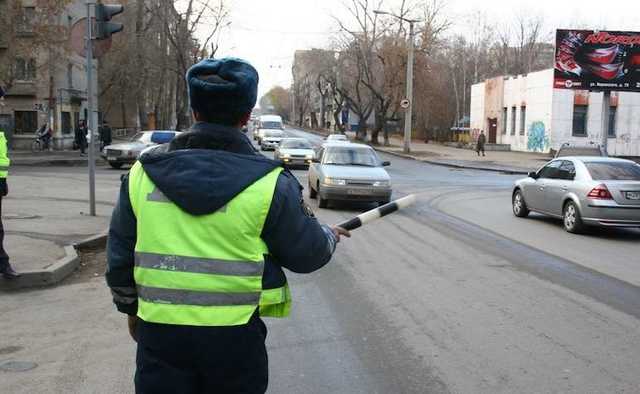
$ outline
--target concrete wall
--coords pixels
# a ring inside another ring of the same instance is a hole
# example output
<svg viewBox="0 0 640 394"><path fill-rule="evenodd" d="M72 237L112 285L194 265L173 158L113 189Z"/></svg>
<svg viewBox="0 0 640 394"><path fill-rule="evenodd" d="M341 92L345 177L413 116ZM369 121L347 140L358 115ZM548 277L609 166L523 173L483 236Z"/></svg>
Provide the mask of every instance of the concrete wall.
<svg viewBox="0 0 640 394"><path fill-rule="evenodd" d="M484 114L485 86L485 82L475 84L471 86L471 97L470 120L470 127L472 131L476 131L484 129L486 121Z"/></svg>

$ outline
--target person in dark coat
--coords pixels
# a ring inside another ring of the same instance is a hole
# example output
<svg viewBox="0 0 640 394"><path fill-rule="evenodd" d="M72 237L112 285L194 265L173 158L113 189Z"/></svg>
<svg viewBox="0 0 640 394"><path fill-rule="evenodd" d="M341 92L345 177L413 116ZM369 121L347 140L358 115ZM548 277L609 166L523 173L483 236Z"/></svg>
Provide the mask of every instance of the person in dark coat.
<svg viewBox="0 0 640 394"><path fill-rule="evenodd" d="M137 393L265 393L268 381L268 364L265 343L267 329L261 317L263 310L255 305L246 323L227 325L194 325L178 322L170 324L148 321L139 317L142 303L146 309L151 301L142 294L147 285L137 283L133 268L139 266L139 228L145 228L145 235L175 243L176 233L187 237L206 222L197 220L221 211L228 215L234 214L231 201L260 180L279 170L281 164L259 154L241 128L248 120L257 98L258 74L250 64L239 59L228 58L218 60L206 59L192 67L187 74L190 102L196 122L190 130L176 137L171 143L158 146L144 153L130 174L123 177L119 200L114 210L110 226L107 250L108 269L106 276L117 309L128 316L129 332L137 344L135 384ZM275 187L262 229L251 236L264 243L269 253L264 255L264 267L261 280L263 289L279 289L287 285L284 268L299 273L309 273L319 269L329 262L342 235L350 236L344 229L320 224L303 200L302 187L290 172L283 170L275 177ZM159 201L175 205L194 218L195 224L182 228L150 228L145 227L145 216L137 217L132 206L132 195L137 196L136 176L142 171L156 189L145 198L134 197L135 204L152 204L146 201ZM162 316L171 319L190 318L176 311L193 306L185 298L168 301L175 312ZM225 235L211 229L198 234L210 234L209 247L223 247ZM188 270L179 264L183 256L163 256L173 268ZM243 226L242 220L230 218L234 231ZM222 319L226 312L211 312ZM199 265L190 269L202 272L204 268ZM165 275L171 275L171 271L161 271ZM228 287L234 283L231 276Z"/></svg>
<svg viewBox="0 0 640 394"><path fill-rule="evenodd" d="M112 130L108 123L109 122L105 120L101 128L100 129L101 147L103 148L103 147L111 144L112 142Z"/></svg>
<svg viewBox="0 0 640 394"><path fill-rule="evenodd" d="M75 135L75 145L79 148L81 152L81 156L84 156L87 145L87 129L86 124L84 120L80 120L78 125L75 130L74 137Z"/></svg>
<svg viewBox="0 0 640 394"><path fill-rule="evenodd" d="M486 137L483 130L482 130L477 140L476 153L477 151L478 156L480 156L480 152L482 152L482 156L485 156L485 149Z"/></svg>

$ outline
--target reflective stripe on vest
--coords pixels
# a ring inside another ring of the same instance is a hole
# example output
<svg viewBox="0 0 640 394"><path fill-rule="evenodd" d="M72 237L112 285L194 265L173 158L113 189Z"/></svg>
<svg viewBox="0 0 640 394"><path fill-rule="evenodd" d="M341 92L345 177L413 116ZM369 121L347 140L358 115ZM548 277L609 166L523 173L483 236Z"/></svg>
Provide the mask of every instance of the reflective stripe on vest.
<svg viewBox="0 0 640 394"><path fill-rule="evenodd" d="M8 172L10 163L10 159L8 158L7 147L7 141L4 132L0 131L0 178L5 178L8 176Z"/></svg>
<svg viewBox="0 0 640 394"><path fill-rule="evenodd" d="M140 163L136 163L131 170L129 177L129 195L132 207L137 219L137 236L134 275L138 292L138 316L145 321L158 323L203 326L225 326L246 324L259 305L261 316L285 317L289 312L291 299L288 287L262 290L262 276L264 268L264 255L269 253L261 235L281 168L276 169L252 184L213 214L196 216L188 214L166 198L147 176Z"/></svg>

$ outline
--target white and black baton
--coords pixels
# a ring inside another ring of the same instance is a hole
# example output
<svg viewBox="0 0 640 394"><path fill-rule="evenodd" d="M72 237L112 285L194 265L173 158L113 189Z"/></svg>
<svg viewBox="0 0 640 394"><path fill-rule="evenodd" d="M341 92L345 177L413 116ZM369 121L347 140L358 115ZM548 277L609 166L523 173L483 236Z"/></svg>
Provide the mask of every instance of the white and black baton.
<svg viewBox="0 0 640 394"><path fill-rule="evenodd" d="M411 205L416 201L416 194L412 194L391 202L374 209L365 212L353 218L339 224L337 226L349 231L360 227L374 220L387 215Z"/></svg>

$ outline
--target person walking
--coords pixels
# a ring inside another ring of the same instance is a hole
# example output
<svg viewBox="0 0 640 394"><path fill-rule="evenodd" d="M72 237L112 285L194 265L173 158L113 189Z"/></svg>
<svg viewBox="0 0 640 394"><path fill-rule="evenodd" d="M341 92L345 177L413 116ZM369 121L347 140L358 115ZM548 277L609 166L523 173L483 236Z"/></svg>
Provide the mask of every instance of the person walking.
<svg viewBox="0 0 640 394"><path fill-rule="evenodd" d="M2 221L2 200L8 193L7 177L10 163L10 159L8 157L7 141L3 130L0 128L0 274L7 279L13 279L19 276L19 275L12 267L9 262L9 257L4 248L4 229Z"/></svg>
<svg viewBox="0 0 640 394"><path fill-rule="evenodd" d="M481 130L477 140L476 151L478 155L479 156L480 156L480 152L482 152L482 156L485 156L485 149L486 137L483 130Z"/></svg>
<svg viewBox="0 0 640 394"><path fill-rule="evenodd" d="M74 135L76 144L80 150L80 155L84 157L87 144L87 128L84 120L80 120L78 126L76 127Z"/></svg>
<svg viewBox="0 0 640 394"><path fill-rule="evenodd" d="M101 151L105 146L111 145L112 141L112 130L110 126L109 125L107 120L105 120L103 124L100 128Z"/></svg>
<svg viewBox="0 0 640 394"><path fill-rule="evenodd" d="M265 344L267 330L262 317L287 317L291 306L291 296L283 268L299 273L311 273L329 262L341 237L351 235L345 229L320 224L303 200L302 187L293 175L276 162L259 154L241 129L247 122L257 99L258 74L254 67L243 59L204 59L190 68L186 76L191 109L196 122L191 129L165 144L146 151L123 179L118 202L113 212L109 231L106 280L118 310L126 315L130 335L137 344L135 387L137 393L265 393L268 382L268 365Z"/></svg>

